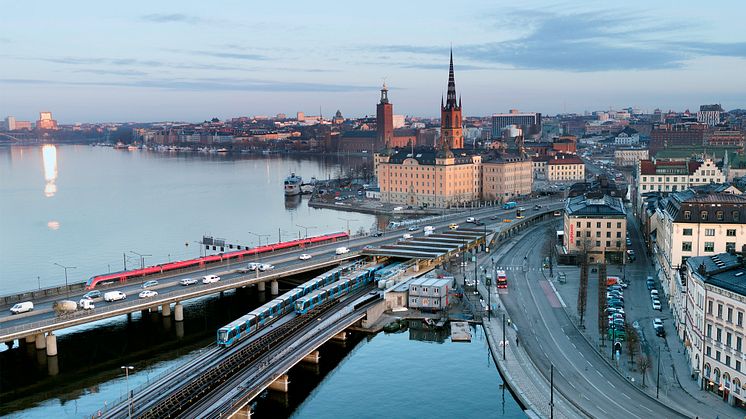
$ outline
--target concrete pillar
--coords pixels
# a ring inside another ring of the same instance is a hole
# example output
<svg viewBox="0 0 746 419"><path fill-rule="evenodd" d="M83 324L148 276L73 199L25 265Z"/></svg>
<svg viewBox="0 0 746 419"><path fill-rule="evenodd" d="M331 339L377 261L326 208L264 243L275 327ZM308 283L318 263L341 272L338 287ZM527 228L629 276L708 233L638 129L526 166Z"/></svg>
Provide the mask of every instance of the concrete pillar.
<svg viewBox="0 0 746 419"><path fill-rule="evenodd" d="M279 293L279 285L277 281L276 280L271 282L271 295L278 295Z"/></svg>
<svg viewBox="0 0 746 419"><path fill-rule="evenodd" d="M26 335L25 341L27 344L31 344L35 343L36 339L35 335L28 335L27 337Z"/></svg>
<svg viewBox="0 0 746 419"><path fill-rule="evenodd" d="M287 374L284 374L279 377L272 383L269 385L269 389L271 390L283 392L289 392L289 378Z"/></svg>
<svg viewBox="0 0 746 419"><path fill-rule="evenodd" d="M303 358L303 362L311 363L314 364L318 364L320 361L320 354L318 350L317 350L310 353Z"/></svg>
<svg viewBox="0 0 746 419"><path fill-rule="evenodd" d="M266 286L265 282L261 282L257 283L257 290L260 292L264 292L266 288Z"/></svg>
<svg viewBox="0 0 746 419"><path fill-rule="evenodd" d="M35 338L35 348L39 350L47 348L47 343L45 337L46 336L42 333L43 334L37 334Z"/></svg>
<svg viewBox="0 0 746 419"><path fill-rule="evenodd" d="M183 305L179 302L177 302L174 307L174 315L175 321L180 322L184 321Z"/></svg>
<svg viewBox="0 0 746 419"><path fill-rule="evenodd" d="M161 310L162 316L167 317L171 315L171 308L170 303L165 303L167 304L163 304Z"/></svg>
<svg viewBox="0 0 746 419"><path fill-rule="evenodd" d="M252 413L251 406L247 404L243 407L230 416L229 419L250 419L252 415Z"/></svg>
<svg viewBox="0 0 746 419"><path fill-rule="evenodd" d="M343 331L339 333L332 337L333 340L340 341L345 341L347 340L347 336L346 331Z"/></svg>
<svg viewBox="0 0 746 419"><path fill-rule="evenodd" d="M8 349L12 349L14 344L14 340L10 340L12 341L9 341L5 343Z"/></svg>
<svg viewBox="0 0 746 419"><path fill-rule="evenodd" d="M57 344L56 335L55 335L51 332L49 332L46 338L46 343L47 355L51 357L53 357L57 355Z"/></svg>

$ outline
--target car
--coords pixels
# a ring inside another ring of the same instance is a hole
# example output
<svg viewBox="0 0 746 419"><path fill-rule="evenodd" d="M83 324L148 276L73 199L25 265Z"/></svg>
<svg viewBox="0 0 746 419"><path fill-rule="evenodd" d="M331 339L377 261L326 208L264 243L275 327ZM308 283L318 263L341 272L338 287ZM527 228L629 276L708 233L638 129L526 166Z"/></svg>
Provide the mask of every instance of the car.
<svg viewBox="0 0 746 419"><path fill-rule="evenodd" d="M147 288L151 287L156 286L158 285L158 281L154 280L149 280L151 281L147 281L142 284L142 288Z"/></svg>
<svg viewBox="0 0 746 419"><path fill-rule="evenodd" d="M139 298L151 298L156 296L159 294L155 291L151 290L144 290L139 294Z"/></svg>
<svg viewBox="0 0 746 419"><path fill-rule="evenodd" d="M661 302L657 299L653 299L652 302L652 306L654 310L662 311L662 309Z"/></svg>
<svg viewBox="0 0 746 419"><path fill-rule="evenodd" d="M646 282L647 289L649 290L653 290L655 287L654 281L652 279L648 279Z"/></svg>
<svg viewBox="0 0 746 419"><path fill-rule="evenodd" d="M363 250L373 249L375 247L371 245L365 245L363 248Z"/></svg>
<svg viewBox="0 0 746 419"><path fill-rule="evenodd" d="M607 291L607 297L612 296L610 297L622 299L623 301L623 294L622 292L611 290L613 291Z"/></svg>
<svg viewBox="0 0 746 419"><path fill-rule="evenodd" d="M269 264L261 264L258 269L263 272L273 270L275 267L273 265Z"/></svg>
<svg viewBox="0 0 746 419"><path fill-rule="evenodd" d="M120 291L109 291L104 294L104 301L109 302L111 302L119 300L123 300L127 297L125 293Z"/></svg>
<svg viewBox="0 0 746 419"><path fill-rule="evenodd" d="M402 237L402 239L407 240L411 239L414 237L410 234L404 234Z"/></svg>
<svg viewBox="0 0 746 419"><path fill-rule="evenodd" d="M335 254L337 255L341 255L346 254L350 252L349 248L345 247L339 247L335 249Z"/></svg>
<svg viewBox="0 0 746 419"><path fill-rule="evenodd" d="M534 206L534 210L538 210L542 208L542 205L537 204L535 205Z"/></svg>
<svg viewBox="0 0 746 419"><path fill-rule="evenodd" d="M401 211L405 208L400 206L398 207L393 208L393 211Z"/></svg>
<svg viewBox="0 0 746 419"><path fill-rule="evenodd" d="M453 223L449 225L449 229L454 230L459 228L459 225L454 223Z"/></svg>
<svg viewBox="0 0 746 419"><path fill-rule="evenodd" d="M613 319L613 321L609 321L609 327L613 327L619 330L624 330L625 326L625 322L624 319Z"/></svg>
<svg viewBox="0 0 746 419"><path fill-rule="evenodd" d="M101 291L97 290L93 290L84 294L82 298L84 299L91 300L98 298L101 298Z"/></svg>
<svg viewBox="0 0 746 419"><path fill-rule="evenodd" d="M494 215L490 217L490 220L496 220L500 218L498 215Z"/></svg>
<svg viewBox="0 0 746 419"><path fill-rule="evenodd" d="M561 214L561 212L559 211L554 211L553 216L560 216Z"/></svg>
<svg viewBox="0 0 746 419"><path fill-rule="evenodd" d="M468 217L466 220L467 223L475 223L476 219L473 217Z"/></svg>
<svg viewBox="0 0 746 419"><path fill-rule="evenodd" d="M504 224L505 223L509 223L512 222L512 219L503 219Z"/></svg>
<svg viewBox="0 0 746 419"><path fill-rule="evenodd" d="M654 328L663 327L663 321L659 318L654 318L653 321L653 326Z"/></svg>
<svg viewBox="0 0 746 419"><path fill-rule="evenodd" d="M372 235L375 237L379 237L383 236L383 232L379 231L377 231Z"/></svg>
<svg viewBox="0 0 746 419"><path fill-rule="evenodd" d="M34 307L33 302L27 301L29 302L23 302L15 304L10 310L11 314L19 314L31 311L35 308Z"/></svg>
<svg viewBox="0 0 746 419"><path fill-rule="evenodd" d="M607 286L607 291L617 291L621 292L623 289L622 285L618 284L613 285Z"/></svg>
<svg viewBox="0 0 746 419"><path fill-rule="evenodd" d="M304 254L306 253L299 255L299 260L308 260L312 258L313 257L309 254Z"/></svg>
<svg viewBox="0 0 746 419"><path fill-rule="evenodd" d="M95 309L95 306L92 300L84 298L79 301L79 306L81 310L91 310Z"/></svg>
<svg viewBox="0 0 746 419"><path fill-rule="evenodd" d="M410 226L408 229L408 231L417 231L419 230L419 226L415 226L417 225L413 226Z"/></svg>
<svg viewBox="0 0 746 419"><path fill-rule="evenodd" d="M650 290L650 295L652 299L658 299L659 295L658 291L657 289L654 289Z"/></svg>
<svg viewBox="0 0 746 419"><path fill-rule="evenodd" d="M655 328L656 336L663 337L665 337L666 333L665 334L665 329L662 327L657 327L659 328Z"/></svg>
<svg viewBox="0 0 746 419"><path fill-rule="evenodd" d="M237 269L238 273L245 273L253 271L256 271L261 264L256 262L250 262L246 267Z"/></svg>
<svg viewBox="0 0 746 419"><path fill-rule="evenodd" d="M179 281L179 283L180 285L185 286L193 285L197 283L198 282L197 279L191 278L185 278Z"/></svg>
<svg viewBox="0 0 746 419"><path fill-rule="evenodd" d="M203 277L202 282L204 284L214 283L220 281L220 277L216 275L212 274L214 275L207 275Z"/></svg>

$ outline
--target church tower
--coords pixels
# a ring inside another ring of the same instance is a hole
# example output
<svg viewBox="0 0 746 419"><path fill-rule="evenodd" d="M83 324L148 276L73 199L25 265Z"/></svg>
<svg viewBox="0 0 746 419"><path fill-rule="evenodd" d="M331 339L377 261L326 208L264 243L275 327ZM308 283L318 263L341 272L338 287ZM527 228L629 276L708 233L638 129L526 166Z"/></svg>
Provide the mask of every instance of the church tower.
<svg viewBox="0 0 746 419"><path fill-rule="evenodd" d="M446 147L453 149L462 149L464 140L463 137L461 103L460 97L457 104L456 95L452 51L451 49L450 59L449 76L446 100L445 104L441 100L441 137L440 142L441 148Z"/></svg>
<svg viewBox="0 0 746 419"><path fill-rule="evenodd" d="M381 96L380 101L377 105L376 114L376 127L377 131L376 142L376 148L379 149L383 148L387 149L390 147L393 136L393 105L389 102L387 85L384 83L381 90Z"/></svg>

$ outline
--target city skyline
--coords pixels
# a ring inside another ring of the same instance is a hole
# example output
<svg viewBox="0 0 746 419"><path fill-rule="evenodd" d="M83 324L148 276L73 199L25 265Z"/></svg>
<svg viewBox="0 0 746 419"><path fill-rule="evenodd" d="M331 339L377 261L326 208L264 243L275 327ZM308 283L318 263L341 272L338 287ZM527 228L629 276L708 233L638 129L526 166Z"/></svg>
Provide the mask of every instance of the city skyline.
<svg viewBox="0 0 746 419"><path fill-rule="evenodd" d="M104 13L86 3L73 5L51 4L40 15L24 4L5 5L12 16L0 38L5 70L0 78L4 100L0 102L0 113L30 120L42 110L52 111L61 123L177 120L190 121L246 115L293 114L298 111L331 116L339 108L346 117L373 115L381 83L385 78L398 114L437 118L439 95L444 94L449 47L453 46L455 71L459 73L459 91L464 97L464 116L484 116L513 108L549 114L635 107L645 111L697 109L700 104L721 103L726 110L743 106L746 83L740 75L746 70L746 34L736 31L746 6L733 2L721 2L721 9L709 10L684 6L673 9L630 1L627 8L591 10L570 5L552 6L534 0L518 8L480 2L461 8L385 3L371 17L326 1L311 9L280 11L266 5L225 4L222 9L175 3L133 6L114 5Z"/></svg>

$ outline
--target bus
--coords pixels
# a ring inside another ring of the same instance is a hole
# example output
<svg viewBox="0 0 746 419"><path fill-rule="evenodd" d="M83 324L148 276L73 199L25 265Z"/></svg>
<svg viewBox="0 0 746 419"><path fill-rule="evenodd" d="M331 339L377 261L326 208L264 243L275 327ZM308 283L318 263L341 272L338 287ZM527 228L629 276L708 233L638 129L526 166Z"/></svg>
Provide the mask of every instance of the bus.
<svg viewBox="0 0 746 419"><path fill-rule="evenodd" d="M517 219L521 219L524 218L524 214L525 208L521 207L520 206L517 210L516 208L516 217Z"/></svg>
<svg viewBox="0 0 746 419"><path fill-rule="evenodd" d="M507 276L505 271L503 270L498 270L497 273L497 280L496 284L497 288L507 288Z"/></svg>
<svg viewBox="0 0 746 419"><path fill-rule="evenodd" d="M504 203L502 208L507 210L515 208L517 205L517 203L513 201L509 201L511 202Z"/></svg>

